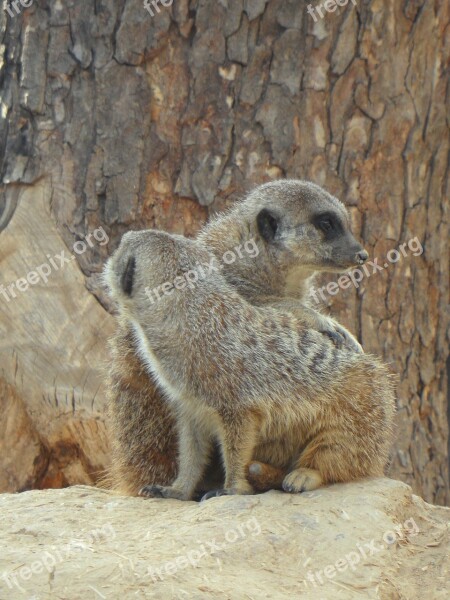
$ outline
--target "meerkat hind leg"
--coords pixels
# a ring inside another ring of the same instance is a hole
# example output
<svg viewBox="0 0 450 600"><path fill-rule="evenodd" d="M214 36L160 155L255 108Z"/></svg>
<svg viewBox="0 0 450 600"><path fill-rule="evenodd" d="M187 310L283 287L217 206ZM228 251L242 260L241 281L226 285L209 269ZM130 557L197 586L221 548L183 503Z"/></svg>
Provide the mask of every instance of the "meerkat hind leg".
<svg viewBox="0 0 450 600"><path fill-rule="evenodd" d="M195 490L205 470L211 449L212 444L211 437L204 431L186 414L180 420L179 461L179 474L171 486L151 485L144 486L139 492L140 496L157 498L157 497L178 499L179 500L192 500Z"/></svg>
<svg viewBox="0 0 450 600"><path fill-rule="evenodd" d="M250 483L246 480L246 466L251 460L256 442L257 432L257 420L251 412L248 411L240 415L234 414L232 419L223 418L222 427L222 432L220 436L220 442L225 468L225 485L223 489L212 490L208 492L202 497L201 502L214 497L226 495L238 495L253 494L254 490Z"/></svg>
<svg viewBox="0 0 450 600"><path fill-rule="evenodd" d="M350 481L358 476L363 476L369 473L368 465L363 463L368 461L364 457L366 452L358 452L357 440L352 432L347 432L334 428L325 430L312 439L303 451L290 472L286 475L282 486L285 491L294 493L313 490L325 484ZM364 441L360 440L361 446Z"/></svg>

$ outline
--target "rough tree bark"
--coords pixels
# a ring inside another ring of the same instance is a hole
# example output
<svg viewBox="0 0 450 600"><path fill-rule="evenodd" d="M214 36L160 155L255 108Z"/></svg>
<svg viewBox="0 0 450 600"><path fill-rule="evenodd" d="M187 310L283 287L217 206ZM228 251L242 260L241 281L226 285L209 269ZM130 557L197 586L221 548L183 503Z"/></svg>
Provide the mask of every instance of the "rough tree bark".
<svg viewBox="0 0 450 600"><path fill-rule="evenodd" d="M421 256L408 255L352 288L326 298L332 312L358 334L366 350L383 356L399 375L397 435L391 471L429 501L444 503L448 500L448 436L445 364L448 352L448 202L445 185L449 140L445 117L446 84L444 47L449 5L445 0L358 0L314 20L300 0L176 0L151 16L140 0L39 0L13 18L0 11L1 92L0 169L2 180L0 207L0 283L9 285L63 250L75 259L16 296L0 294L0 402L3 410L0 431L0 489L12 490L95 481L108 456L101 368L112 323L98 277L102 264L127 229L153 227L193 235L210 214L228 205L256 184L281 176L307 178L319 183L349 204L357 233L382 264L388 251L417 236L425 249ZM87 245L84 253L73 252L74 244L102 225L110 243Z"/></svg>

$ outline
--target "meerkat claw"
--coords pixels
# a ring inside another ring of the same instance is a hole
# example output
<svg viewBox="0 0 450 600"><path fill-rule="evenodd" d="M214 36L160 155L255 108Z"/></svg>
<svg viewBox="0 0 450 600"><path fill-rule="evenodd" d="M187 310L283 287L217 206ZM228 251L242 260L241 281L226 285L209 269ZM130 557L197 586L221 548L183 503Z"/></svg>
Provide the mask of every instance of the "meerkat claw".
<svg viewBox="0 0 450 600"><path fill-rule="evenodd" d="M340 333L336 331L328 330L323 330L325 331L321 331L321 333L327 336L332 340L335 345L335 347L339 349L343 347L345 340L344 336Z"/></svg>
<svg viewBox="0 0 450 600"><path fill-rule="evenodd" d="M165 497L163 494L163 488L162 486L152 485L148 485L144 486L139 490L138 495L142 497L153 498L161 498Z"/></svg>
<svg viewBox="0 0 450 600"><path fill-rule="evenodd" d="M212 498L226 495L230 495L226 489L214 489L216 490L211 490L203 495L200 501L201 502L203 502Z"/></svg>
<svg viewBox="0 0 450 600"><path fill-rule="evenodd" d="M147 485L142 488L139 492L139 496L151 498L162 498L182 500L190 500L189 496L181 490L177 488L171 486L151 485Z"/></svg>

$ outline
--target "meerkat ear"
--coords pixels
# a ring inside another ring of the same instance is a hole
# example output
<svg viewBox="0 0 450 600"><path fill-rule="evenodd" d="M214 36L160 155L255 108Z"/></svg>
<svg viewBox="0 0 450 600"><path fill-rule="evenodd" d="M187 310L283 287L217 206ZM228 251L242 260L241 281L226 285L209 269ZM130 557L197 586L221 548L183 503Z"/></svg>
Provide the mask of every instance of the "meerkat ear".
<svg viewBox="0 0 450 600"><path fill-rule="evenodd" d="M269 242L273 241L278 228L278 223L276 218L266 209L262 209L257 216L257 222L258 230L260 234L265 241Z"/></svg>
<svg viewBox="0 0 450 600"><path fill-rule="evenodd" d="M133 287L133 282L135 270L136 263L134 255L128 259L124 272L121 277L121 285L123 292L129 296L131 296L132 291Z"/></svg>

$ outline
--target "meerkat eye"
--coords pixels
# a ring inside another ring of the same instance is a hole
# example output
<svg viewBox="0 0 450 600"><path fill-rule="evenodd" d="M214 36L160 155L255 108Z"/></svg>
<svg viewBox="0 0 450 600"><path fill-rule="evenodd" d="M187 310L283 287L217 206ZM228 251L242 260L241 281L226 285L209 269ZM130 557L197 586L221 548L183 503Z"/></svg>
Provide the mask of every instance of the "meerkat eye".
<svg viewBox="0 0 450 600"><path fill-rule="evenodd" d="M278 222L275 216L270 213L266 208L260 211L257 217L257 224L258 230L263 239L268 242L273 241L278 228Z"/></svg>
<svg viewBox="0 0 450 600"><path fill-rule="evenodd" d="M321 220L318 225L319 225L320 229L321 229L326 232L333 230L334 228L333 222L329 219L323 219L325 220Z"/></svg>
<svg viewBox="0 0 450 600"><path fill-rule="evenodd" d="M312 223L317 229L325 233L327 237L339 235L345 230L339 220L333 214L327 213L323 213L314 216Z"/></svg>

